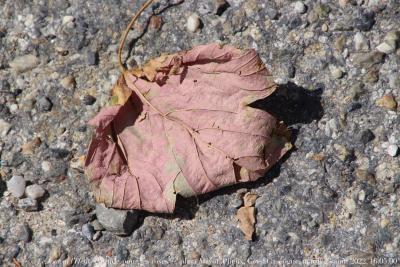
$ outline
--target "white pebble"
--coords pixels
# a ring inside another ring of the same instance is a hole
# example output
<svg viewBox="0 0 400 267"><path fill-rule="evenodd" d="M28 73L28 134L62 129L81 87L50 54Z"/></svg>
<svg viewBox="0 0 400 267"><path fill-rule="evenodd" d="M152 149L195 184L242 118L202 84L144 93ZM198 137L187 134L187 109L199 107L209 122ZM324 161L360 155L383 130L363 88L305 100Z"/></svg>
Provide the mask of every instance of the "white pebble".
<svg viewBox="0 0 400 267"><path fill-rule="evenodd" d="M45 191L40 185L34 184L26 187L25 192L26 196L32 199L36 199L34 200L41 198L45 193Z"/></svg>
<svg viewBox="0 0 400 267"><path fill-rule="evenodd" d="M15 197L19 198L23 196L25 191L26 182L24 178L21 176L14 176L8 181L7 182L7 190Z"/></svg>
<svg viewBox="0 0 400 267"><path fill-rule="evenodd" d="M359 32L355 34L354 39L354 44L355 50L360 51L368 50L369 48L368 40L366 38L362 33Z"/></svg>
<svg viewBox="0 0 400 267"><path fill-rule="evenodd" d="M20 56L13 59L9 64L12 70L17 74L21 73L34 69L40 62L38 58L35 55L31 54L27 54L29 55Z"/></svg>
<svg viewBox="0 0 400 267"><path fill-rule="evenodd" d="M305 13L307 9L304 3L300 1L298 1L294 3L293 6L295 12L300 14L304 14Z"/></svg>
<svg viewBox="0 0 400 267"><path fill-rule="evenodd" d="M62 24L64 24L71 23L75 21L75 18L73 16L67 15L68 16L64 16L62 20Z"/></svg>
<svg viewBox="0 0 400 267"><path fill-rule="evenodd" d="M47 161L43 161L41 164L42 170L45 172L49 172L51 169L51 163Z"/></svg>
<svg viewBox="0 0 400 267"><path fill-rule="evenodd" d="M331 74L334 78L338 79L342 78L343 75L343 71L339 68L334 66L330 66L330 70Z"/></svg>
<svg viewBox="0 0 400 267"><path fill-rule="evenodd" d="M18 109L18 105L16 104L11 104L9 108L10 112L13 113L17 111Z"/></svg>
<svg viewBox="0 0 400 267"><path fill-rule="evenodd" d="M393 145L389 145L387 149L387 152L390 156L395 157L397 155L398 151L398 149L399 149L397 145L391 144Z"/></svg>
<svg viewBox="0 0 400 267"><path fill-rule="evenodd" d="M192 14L192 15L188 17L187 22L186 28L187 26L188 31L192 32L196 32L200 27L201 26L201 22L200 17L196 14Z"/></svg>
<svg viewBox="0 0 400 267"><path fill-rule="evenodd" d="M11 124L2 119L0 119L0 135L1 137L5 137L8 133L11 128Z"/></svg>
<svg viewBox="0 0 400 267"><path fill-rule="evenodd" d="M355 201L351 198L346 198L344 202L344 205L347 210L351 213L354 213L356 209L356 205Z"/></svg>
<svg viewBox="0 0 400 267"><path fill-rule="evenodd" d="M377 50L380 52L387 54L394 52L396 48L396 45L394 41L385 41L376 47L376 51Z"/></svg>

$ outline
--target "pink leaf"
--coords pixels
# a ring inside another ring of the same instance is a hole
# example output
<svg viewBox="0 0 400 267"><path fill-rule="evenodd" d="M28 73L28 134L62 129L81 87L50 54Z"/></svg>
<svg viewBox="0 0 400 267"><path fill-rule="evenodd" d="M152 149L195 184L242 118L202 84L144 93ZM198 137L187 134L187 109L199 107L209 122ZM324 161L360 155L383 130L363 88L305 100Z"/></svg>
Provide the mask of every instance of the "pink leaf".
<svg viewBox="0 0 400 267"><path fill-rule="evenodd" d="M187 197L202 194L229 185L258 179L292 147L287 140L286 128L267 112L250 107L249 104L272 94L276 88L271 75L254 50L242 51L227 45L209 44L196 47L188 51L170 55L165 55L152 60L141 69L126 71L120 78L113 91L115 105L104 109L89 123L97 127L89 149L85 165L87 175L93 187L97 201L109 207L124 209L141 209L153 212L173 212L177 194Z"/></svg>

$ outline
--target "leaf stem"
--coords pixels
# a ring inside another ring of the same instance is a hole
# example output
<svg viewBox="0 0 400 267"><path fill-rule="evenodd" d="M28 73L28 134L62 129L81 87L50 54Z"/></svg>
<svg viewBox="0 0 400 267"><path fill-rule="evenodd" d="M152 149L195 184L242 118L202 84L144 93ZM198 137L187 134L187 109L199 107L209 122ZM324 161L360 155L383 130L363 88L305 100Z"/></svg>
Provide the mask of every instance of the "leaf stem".
<svg viewBox="0 0 400 267"><path fill-rule="evenodd" d="M138 18L145 9L152 4L154 0L148 0L148 1L144 3L134 16L132 18L130 22L126 28L121 38L121 39L118 51L118 56L119 66L122 73L123 73L127 70L124 65L122 61L122 51L124 47L127 36L132 27L137 20Z"/></svg>

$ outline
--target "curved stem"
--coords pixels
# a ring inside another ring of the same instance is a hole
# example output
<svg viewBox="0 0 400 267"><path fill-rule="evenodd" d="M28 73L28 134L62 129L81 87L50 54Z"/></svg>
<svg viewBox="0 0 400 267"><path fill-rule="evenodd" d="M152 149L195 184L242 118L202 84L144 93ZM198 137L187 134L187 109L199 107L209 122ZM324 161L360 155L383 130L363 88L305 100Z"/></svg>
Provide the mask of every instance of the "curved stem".
<svg viewBox="0 0 400 267"><path fill-rule="evenodd" d="M152 4L154 0L148 0L148 1L144 3L134 16L132 18L130 22L126 28L122 37L121 38L121 39L118 51L118 56L119 66L121 70L122 73L126 71L126 69L123 64L122 59L122 52L127 36L133 25L141 14L148 6Z"/></svg>

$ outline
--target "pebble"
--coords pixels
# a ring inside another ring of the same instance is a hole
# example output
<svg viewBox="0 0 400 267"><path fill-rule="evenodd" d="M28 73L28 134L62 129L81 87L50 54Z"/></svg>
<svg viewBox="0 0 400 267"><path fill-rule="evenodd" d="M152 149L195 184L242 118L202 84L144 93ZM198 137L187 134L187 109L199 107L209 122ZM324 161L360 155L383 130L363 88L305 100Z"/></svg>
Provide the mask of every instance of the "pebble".
<svg viewBox="0 0 400 267"><path fill-rule="evenodd" d="M214 5L214 8L215 12L214 13L219 16L220 16L230 7L229 3L225 0L215 0L213 1Z"/></svg>
<svg viewBox="0 0 400 267"><path fill-rule="evenodd" d="M87 62L89 66L93 66L98 65L99 61L99 57L98 52L94 51L88 51L86 56L87 58Z"/></svg>
<svg viewBox="0 0 400 267"><path fill-rule="evenodd" d="M193 14L188 17L186 26L188 31L191 32L195 32L199 30L201 26L201 22L200 18L197 14Z"/></svg>
<svg viewBox="0 0 400 267"><path fill-rule="evenodd" d="M339 68L335 66L332 66L331 64L330 68L330 72L333 78L334 77L335 79L339 79L343 77L343 71Z"/></svg>
<svg viewBox="0 0 400 267"><path fill-rule="evenodd" d="M346 7L347 3L348 5L349 0L339 0L338 3L339 1L339 6L343 8Z"/></svg>
<svg viewBox="0 0 400 267"><path fill-rule="evenodd" d="M393 53L397 48L400 37L400 36L399 32L395 31L391 31L387 33L384 39L384 42L377 46L376 49L381 52L388 54Z"/></svg>
<svg viewBox="0 0 400 267"><path fill-rule="evenodd" d="M25 191L26 183L24 177L20 176L14 176L9 180L7 182L7 190L15 197L19 198L23 196Z"/></svg>
<svg viewBox="0 0 400 267"><path fill-rule="evenodd" d="M389 145L387 149L387 152L390 156L395 157L397 156L399 148L397 145L393 144L391 145Z"/></svg>
<svg viewBox="0 0 400 267"><path fill-rule="evenodd" d="M36 105L39 111L46 112L51 111L53 105L49 98L48 98L44 96L40 96L36 101Z"/></svg>
<svg viewBox="0 0 400 267"><path fill-rule="evenodd" d="M26 196L32 199L36 200L40 198L45 194L45 191L40 185L34 184L26 187L25 192Z"/></svg>
<svg viewBox="0 0 400 267"><path fill-rule="evenodd" d="M243 201L242 198L236 197L231 201L230 205L231 207L236 209L241 207L243 205Z"/></svg>
<svg viewBox="0 0 400 267"><path fill-rule="evenodd" d="M19 208L29 212L32 211L38 211L39 208L38 203L36 200L29 198L23 198L18 201L18 206Z"/></svg>
<svg viewBox="0 0 400 267"><path fill-rule="evenodd" d="M371 84L376 83L379 79L379 69L375 68L373 68L367 72L364 76L363 78L363 82Z"/></svg>
<svg viewBox="0 0 400 267"><path fill-rule="evenodd" d="M382 62L384 58L384 53L378 52L380 51L377 51L373 52L363 53L357 54L355 55L352 60L354 65L360 67L364 68L368 68L376 64L378 64Z"/></svg>
<svg viewBox="0 0 400 267"><path fill-rule="evenodd" d="M105 207L104 205L98 204L96 206L96 215L98 220L103 226L106 230L113 233L117 235L127 235L131 234L134 228L137 224L139 219L139 212L135 211L119 210Z"/></svg>
<svg viewBox="0 0 400 267"><path fill-rule="evenodd" d="M393 89L395 89L400 88L400 74L396 73L392 73L388 75L389 83L389 87Z"/></svg>
<svg viewBox="0 0 400 267"><path fill-rule="evenodd" d="M387 54L393 53L396 49L396 45L393 43L384 42L380 44L376 47L376 50L381 52Z"/></svg>
<svg viewBox="0 0 400 267"><path fill-rule="evenodd" d="M294 11L299 14L303 14L307 11L307 7L306 6L303 2L299 1L298 1L294 3L293 6Z"/></svg>
<svg viewBox="0 0 400 267"><path fill-rule="evenodd" d="M82 233L87 239L92 240L95 232L94 229L94 227L90 224L87 223L82 226Z"/></svg>
<svg viewBox="0 0 400 267"><path fill-rule="evenodd" d="M367 51L369 50L369 46L368 39L365 37L363 33L359 32L357 32L354 37L353 41L354 43L354 47L356 51Z"/></svg>
<svg viewBox="0 0 400 267"><path fill-rule="evenodd" d="M90 95L85 95L82 100L83 104L88 105L92 105L96 102L96 98L94 96Z"/></svg>
<svg viewBox="0 0 400 267"><path fill-rule="evenodd" d="M9 64L11 68L14 72L18 74L21 73L26 72L33 69L40 64L39 60L35 55L29 54L30 55L26 55L15 58L13 61L9 62Z"/></svg>
<svg viewBox="0 0 400 267"><path fill-rule="evenodd" d="M97 231L93 236L93 241L97 241L101 238L102 234L102 232L101 231Z"/></svg>
<svg viewBox="0 0 400 267"><path fill-rule="evenodd" d="M75 21L75 18L73 16L69 15L65 16L62 18L62 24L64 24L71 23Z"/></svg>
<svg viewBox="0 0 400 267"><path fill-rule="evenodd" d="M373 140L374 140L375 136L373 132L371 130L367 129L367 130L362 131L359 136L359 138L360 142L364 144L364 145L368 143Z"/></svg>
<svg viewBox="0 0 400 267"><path fill-rule="evenodd" d="M0 119L0 135L1 137L5 137L8 133L11 128L12 125L6 121L2 119Z"/></svg>
<svg viewBox="0 0 400 267"><path fill-rule="evenodd" d="M19 240L24 242L25 243L29 243L32 239L32 231L28 224L27 223L23 223L19 230L18 236Z"/></svg>
<svg viewBox="0 0 400 267"><path fill-rule="evenodd" d="M95 231L100 231L104 230L104 228L97 219L93 221L92 220L91 224L94 228Z"/></svg>
<svg viewBox="0 0 400 267"><path fill-rule="evenodd" d="M354 21L354 27L359 30L362 31L369 31L374 26L375 22L375 14L372 12L363 12L360 16L356 17Z"/></svg>
<svg viewBox="0 0 400 267"><path fill-rule="evenodd" d="M325 22L323 25L322 23L321 30L321 31L326 32L330 29L329 28L327 24Z"/></svg>
<svg viewBox="0 0 400 267"><path fill-rule="evenodd" d="M347 149L345 146L338 144L334 144L334 149L335 149L337 153L336 153L338 157L341 161L346 161L344 160L348 159L351 154Z"/></svg>
<svg viewBox="0 0 400 267"><path fill-rule="evenodd" d="M397 109L397 103L392 94L386 94L381 98L376 101L376 105L383 108L394 111Z"/></svg>
<svg viewBox="0 0 400 267"><path fill-rule="evenodd" d="M62 253L62 249L60 245L53 245L50 251L49 256L49 262L51 263L57 260L61 257Z"/></svg>
<svg viewBox="0 0 400 267"><path fill-rule="evenodd" d="M44 172L49 172L51 169L51 163L48 161L44 161L41 163L41 167Z"/></svg>
<svg viewBox="0 0 400 267"><path fill-rule="evenodd" d="M351 198L346 198L344 202L344 205L347 210L351 213L354 213L356 209L356 205L355 201Z"/></svg>
<svg viewBox="0 0 400 267"><path fill-rule="evenodd" d="M60 81L60 85L64 88L67 89L71 89L75 88L76 84L76 82L74 76L70 75L68 76L67 76Z"/></svg>
<svg viewBox="0 0 400 267"><path fill-rule="evenodd" d="M357 83L351 87L350 90L350 96L351 98L356 100L357 99L364 93L364 84L360 83Z"/></svg>
<svg viewBox="0 0 400 267"><path fill-rule="evenodd" d="M9 91L10 89L10 85L8 81L6 80L0 80L0 90L3 91Z"/></svg>

